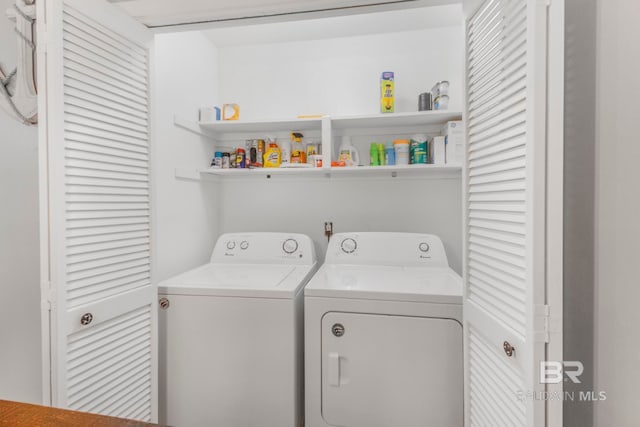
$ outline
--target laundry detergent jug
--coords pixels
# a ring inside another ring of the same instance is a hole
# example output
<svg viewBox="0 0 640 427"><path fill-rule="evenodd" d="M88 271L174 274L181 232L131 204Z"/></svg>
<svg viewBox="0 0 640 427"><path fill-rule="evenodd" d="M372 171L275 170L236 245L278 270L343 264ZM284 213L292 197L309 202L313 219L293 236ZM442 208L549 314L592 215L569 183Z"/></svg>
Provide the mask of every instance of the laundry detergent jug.
<svg viewBox="0 0 640 427"><path fill-rule="evenodd" d="M351 145L350 137L346 136L342 138L342 143L339 148L338 161L344 162L346 166L359 166L359 155L357 149Z"/></svg>

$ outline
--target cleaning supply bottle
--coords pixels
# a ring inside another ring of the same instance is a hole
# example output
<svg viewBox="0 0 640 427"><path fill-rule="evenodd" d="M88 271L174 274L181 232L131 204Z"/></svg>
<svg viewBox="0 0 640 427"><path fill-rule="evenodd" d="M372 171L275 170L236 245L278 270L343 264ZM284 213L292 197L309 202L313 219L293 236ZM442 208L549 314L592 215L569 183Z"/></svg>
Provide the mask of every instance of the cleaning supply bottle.
<svg viewBox="0 0 640 427"><path fill-rule="evenodd" d="M388 143L386 147L385 160L385 164L388 165L395 165L395 150L392 144Z"/></svg>
<svg viewBox="0 0 640 427"><path fill-rule="evenodd" d="M316 156L321 154L321 145L319 142L315 142L310 140L305 143L305 149L306 153L307 163L312 164L313 164L313 161L314 157L312 156Z"/></svg>
<svg viewBox="0 0 640 427"><path fill-rule="evenodd" d="M397 165L409 165L409 140L405 139L394 140L395 160Z"/></svg>
<svg viewBox="0 0 640 427"><path fill-rule="evenodd" d="M385 164L385 145L382 143L378 143L377 146L379 162L380 165L384 166Z"/></svg>
<svg viewBox="0 0 640 427"><path fill-rule="evenodd" d="M291 149L291 157L290 162L293 164L302 164L306 163L306 151L303 143L302 142L303 135L298 132L292 132L291 135L292 146Z"/></svg>
<svg viewBox="0 0 640 427"><path fill-rule="evenodd" d="M360 162L359 161L359 155L357 150L351 143L350 137L346 136L343 136L342 143L339 148L339 152L338 161L345 161L345 166L358 166Z"/></svg>
<svg viewBox="0 0 640 427"><path fill-rule="evenodd" d="M372 142L370 146L370 166L378 166L382 164L380 160L377 145L377 143L373 142Z"/></svg>
<svg viewBox="0 0 640 427"><path fill-rule="evenodd" d="M276 143L270 143L269 146L264 155L264 168L276 168L280 167L281 161L281 151Z"/></svg>
<svg viewBox="0 0 640 427"><path fill-rule="evenodd" d="M281 164L284 168L285 167L289 165L291 161L291 142L287 140L281 142L280 146L281 154Z"/></svg>

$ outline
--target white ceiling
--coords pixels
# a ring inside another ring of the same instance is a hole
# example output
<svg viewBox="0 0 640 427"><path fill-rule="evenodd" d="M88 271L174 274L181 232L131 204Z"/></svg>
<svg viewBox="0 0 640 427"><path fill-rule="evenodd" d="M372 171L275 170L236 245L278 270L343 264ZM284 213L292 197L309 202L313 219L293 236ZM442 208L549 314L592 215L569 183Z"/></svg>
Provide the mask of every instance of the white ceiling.
<svg viewBox="0 0 640 427"><path fill-rule="evenodd" d="M336 14L336 9L341 14L357 13L362 10L369 10L374 6L390 9L458 3L462 0L212 0L108 0L119 5L129 14L150 27L160 27L203 22L232 23L238 20L256 18L263 19L270 17L278 17L282 20L291 19L291 15L309 12Z"/></svg>
<svg viewBox="0 0 640 427"><path fill-rule="evenodd" d="M257 24L249 26L241 26L217 28L202 31L218 47L265 43L272 43L345 37L380 33L382 29L386 33L417 30L458 25L462 28L462 5L448 5L425 8L351 15L326 18Z"/></svg>

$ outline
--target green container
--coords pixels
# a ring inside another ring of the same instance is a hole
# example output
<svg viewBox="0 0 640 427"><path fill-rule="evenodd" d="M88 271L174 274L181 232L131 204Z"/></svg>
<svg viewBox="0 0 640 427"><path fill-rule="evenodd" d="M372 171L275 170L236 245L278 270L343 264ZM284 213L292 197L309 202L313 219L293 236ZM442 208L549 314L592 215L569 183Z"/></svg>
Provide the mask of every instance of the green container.
<svg viewBox="0 0 640 427"><path fill-rule="evenodd" d="M427 141L423 139L423 141L411 139L410 144L410 164L426 164L428 160L427 149Z"/></svg>
<svg viewBox="0 0 640 427"><path fill-rule="evenodd" d="M374 142L372 142L370 148L370 165L373 166L377 166L381 165L378 148L378 144Z"/></svg>
<svg viewBox="0 0 640 427"><path fill-rule="evenodd" d="M378 157L379 161L379 165L385 165L385 144L381 143L378 143L377 145Z"/></svg>

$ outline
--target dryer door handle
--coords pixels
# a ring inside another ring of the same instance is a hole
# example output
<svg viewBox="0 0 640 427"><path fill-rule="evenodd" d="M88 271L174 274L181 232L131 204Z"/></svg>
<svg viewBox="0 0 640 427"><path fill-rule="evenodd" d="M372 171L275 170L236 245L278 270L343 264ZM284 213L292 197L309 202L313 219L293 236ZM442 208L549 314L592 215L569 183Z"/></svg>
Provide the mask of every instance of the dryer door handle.
<svg viewBox="0 0 640 427"><path fill-rule="evenodd" d="M340 358L339 353L335 352L328 353L328 382L330 386L339 387L340 385Z"/></svg>

